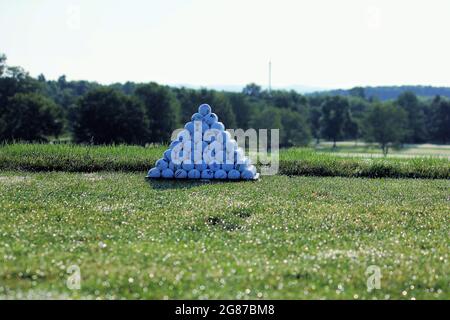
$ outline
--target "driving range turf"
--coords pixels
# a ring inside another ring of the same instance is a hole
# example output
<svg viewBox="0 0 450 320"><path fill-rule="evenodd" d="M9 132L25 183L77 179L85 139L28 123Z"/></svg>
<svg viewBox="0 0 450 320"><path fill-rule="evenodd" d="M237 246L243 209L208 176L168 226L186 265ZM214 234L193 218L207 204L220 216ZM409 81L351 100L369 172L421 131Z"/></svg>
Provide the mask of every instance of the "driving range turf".
<svg viewBox="0 0 450 320"><path fill-rule="evenodd" d="M449 299L449 243L450 181L446 179L410 179L286 176L266 176L256 182L212 183L164 181L145 181L143 172L95 172L91 173L0 171L0 298L167 298L310 299L314 298L385 299ZM73 265L79 266L81 274L81 290L69 290L66 285L67 269ZM379 266L381 274L381 288L367 292L367 268L372 265Z"/></svg>

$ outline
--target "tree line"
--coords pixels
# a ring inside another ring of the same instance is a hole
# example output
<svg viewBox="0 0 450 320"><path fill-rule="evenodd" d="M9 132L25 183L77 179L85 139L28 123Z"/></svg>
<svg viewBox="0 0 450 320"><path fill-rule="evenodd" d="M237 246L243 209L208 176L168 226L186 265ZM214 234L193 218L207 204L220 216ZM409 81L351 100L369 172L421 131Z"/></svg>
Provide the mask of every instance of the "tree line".
<svg viewBox="0 0 450 320"><path fill-rule="evenodd" d="M227 128L280 128L280 146L301 146L324 139L335 142L341 140L362 140L378 143L386 154L390 146L408 143L450 143L450 101L444 97L423 98L407 91L388 101L381 101L373 97L367 97L363 88L353 88L346 96L325 94L302 95L294 91L275 90L270 92L255 84L249 84L240 92L226 92L204 89L175 88L152 83L129 83L106 85L85 81L68 81L64 75L56 80L47 80L43 75L33 78L23 68L6 65L6 56L0 54L0 141L46 141L63 137L77 143L108 144L114 143L139 144L168 142L172 131L187 122L200 103L210 103Z"/></svg>

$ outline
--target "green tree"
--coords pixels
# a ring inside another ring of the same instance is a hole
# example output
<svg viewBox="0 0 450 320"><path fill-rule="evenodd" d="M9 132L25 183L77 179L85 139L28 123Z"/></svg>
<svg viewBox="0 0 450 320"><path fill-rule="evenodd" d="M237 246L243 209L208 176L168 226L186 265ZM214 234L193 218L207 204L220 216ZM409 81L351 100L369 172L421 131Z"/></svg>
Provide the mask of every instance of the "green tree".
<svg viewBox="0 0 450 320"><path fill-rule="evenodd" d="M333 148L336 148L336 140L343 138L344 134L344 128L346 124L346 121L350 118L348 114L349 110L349 105L348 100L340 96L333 96L326 98L322 105L322 113L320 121L321 133L322 136L333 141Z"/></svg>
<svg viewBox="0 0 450 320"><path fill-rule="evenodd" d="M441 98L440 96L436 96L433 100L431 107L431 135L433 140L446 144L446 143L450 142L450 101L446 99Z"/></svg>
<svg viewBox="0 0 450 320"><path fill-rule="evenodd" d="M282 116L281 111L277 108L268 106L264 108L261 112L255 114L251 122L251 127L255 129L268 129L270 133L270 129L279 129L280 137L280 145L285 140L284 135L283 137L284 132L282 122Z"/></svg>
<svg viewBox="0 0 450 320"><path fill-rule="evenodd" d="M386 156L391 145L401 143L404 139L407 133L407 113L401 108L391 103L375 103L367 114L364 123L366 141L379 143L383 153Z"/></svg>
<svg viewBox="0 0 450 320"><path fill-rule="evenodd" d="M93 90L80 99L75 111L73 129L74 137L77 142L100 144L122 143L137 144L143 144L148 141L148 121L142 103L135 98L127 96L115 90L107 88L102 88Z"/></svg>
<svg viewBox="0 0 450 320"><path fill-rule="evenodd" d="M355 87L351 89L350 88L349 93L348 91L349 95L353 97L357 97L363 99L367 98L366 97L365 93L365 89L362 87Z"/></svg>
<svg viewBox="0 0 450 320"><path fill-rule="evenodd" d="M6 66L6 55L0 53L0 77L2 76L5 70Z"/></svg>
<svg viewBox="0 0 450 320"><path fill-rule="evenodd" d="M26 71L19 67L9 66L6 63L6 56L1 54L0 55L0 114L3 112L2 109L7 108L8 100L18 93L36 93L40 92L42 88L39 82L31 77L29 75Z"/></svg>
<svg viewBox="0 0 450 320"><path fill-rule="evenodd" d="M236 117L236 127L245 129L249 128L252 117L257 111L257 108L260 106L256 103L251 101L244 95L240 93L229 93L228 98L232 107L233 112Z"/></svg>
<svg viewBox="0 0 450 320"><path fill-rule="evenodd" d="M396 103L406 111L408 123L408 128L405 139L406 142L415 143L420 143L426 141L427 135L425 124L425 117L423 107L417 97L413 92L408 91L404 92L397 98Z"/></svg>
<svg viewBox="0 0 450 320"><path fill-rule="evenodd" d="M286 147L295 146L304 146L308 144L311 138L311 135L309 127L304 116L298 112L292 110L286 109L281 109L281 117L282 129L283 131L281 135L282 138L281 145Z"/></svg>
<svg viewBox="0 0 450 320"><path fill-rule="evenodd" d="M0 115L0 120L3 128L0 133L0 139L8 141L16 140L33 141L46 141L48 136L58 136L61 132L63 127L62 114L62 109L51 100L39 94L33 93L18 93L8 100L8 104Z"/></svg>
<svg viewBox="0 0 450 320"><path fill-rule="evenodd" d="M141 86L136 89L135 94L143 104L145 107L146 113L149 120L149 142L169 142L172 132L176 129L179 122L179 112L180 108L179 103L171 91L167 87L161 86L155 83L150 83Z"/></svg>
<svg viewBox="0 0 450 320"><path fill-rule="evenodd" d="M311 106L309 112L309 122L311 129L311 133L315 140L316 140L316 144L319 144L321 135L320 123L321 113L321 108L316 106Z"/></svg>
<svg viewBox="0 0 450 320"><path fill-rule="evenodd" d="M248 84L243 88L242 93L247 96L258 98L261 94L261 86L258 85L254 83L249 83L251 84Z"/></svg>

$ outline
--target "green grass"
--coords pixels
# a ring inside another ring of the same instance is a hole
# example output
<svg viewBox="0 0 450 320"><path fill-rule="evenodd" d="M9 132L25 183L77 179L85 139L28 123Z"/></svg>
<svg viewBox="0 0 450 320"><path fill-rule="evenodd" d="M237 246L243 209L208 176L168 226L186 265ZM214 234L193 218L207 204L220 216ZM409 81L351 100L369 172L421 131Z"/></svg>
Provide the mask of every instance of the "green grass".
<svg viewBox="0 0 450 320"><path fill-rule="evenodd" d="M143 172L149 169L165 150L165 146L157 146L145 148L134 146L95 146L32 144L15 144L0 146L0 170L51 171L82 172L110 171ZM349 177L385 177L450 179L450 159L426 156L407 159L387 158L364 158L357 156L340 156L336 154L316 152L312 149L300 148L294 148L280 151L280 173L286 175L338 176Z"/></svg>
<svg viewBox="0 0 450 320"><path fill-rule="evenodd" d="M439 180L294 177L282 176L266 177L256 182L214 183L161 181L146 182L142 173L109 172L87 173L32 173L22 172L0 172L0 298L276 298L424 299L449 299L449 195L450 181ZM377 264L381 270L381 290L366 291L366 267ZM81 290L73 291L66 288L67 267L76 264L81 268Z"/></svg>
<svg viewBox="0 0 450 320"><path fill-rule="evenodd" d="M343 157L330 153L321 153L310 149L300 148L292 148L284 150L280 153L280 173L287 175L335 176L352 177L363 177L378 178L382 177L401 178L415 178L446 179L450 179L450 162L448 159L429 156L399 159L397 158L368 158L347 156Z"/></svg>
<svg viewBox="0 0 450 320"><path fill-rule="evenodd" d="M323 141L314 146L315 150L322 152L333 153L339 155L352 155L366 157L370 157L383 156L381 149L377 143L370 143L350 141L343 141L337 142L337 147L333 149L333 143L328 141ZM426 144L405 144L401 147L395 147L389 148L389 152L388 157L401 158L407 158L428 156L439 157L450 159L450 145Z"/></svg>

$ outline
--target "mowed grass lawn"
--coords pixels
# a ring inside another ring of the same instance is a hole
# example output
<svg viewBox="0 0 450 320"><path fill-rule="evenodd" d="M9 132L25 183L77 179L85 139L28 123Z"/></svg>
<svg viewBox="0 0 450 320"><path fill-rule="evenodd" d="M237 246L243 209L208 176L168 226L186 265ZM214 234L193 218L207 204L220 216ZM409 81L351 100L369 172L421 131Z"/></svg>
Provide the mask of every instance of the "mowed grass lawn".
<svg viewBox="0 0 450 320"><path fill-rule="evenodd" d="M2 171L0 177L0 298L167 298L310 299L314 298L385 299L449 299L449 244L450 180L437 180L267 176L256 182L214 183L159 181L147 182L143 173L107 172L86 173ZM367 292L365 270L372 265L379 266L381 273L381 289ZM81 272L81 290L69 290L66 285L67 267L78 265Z"/></svg>

